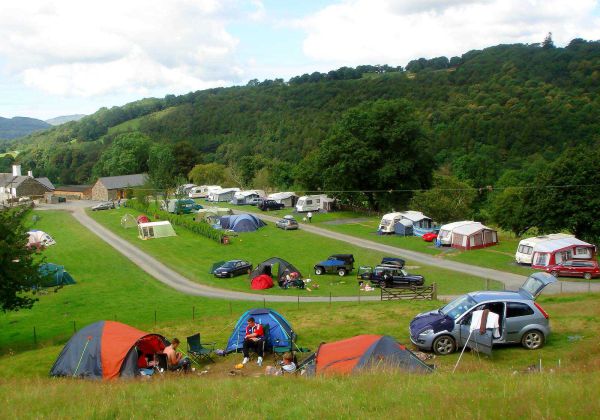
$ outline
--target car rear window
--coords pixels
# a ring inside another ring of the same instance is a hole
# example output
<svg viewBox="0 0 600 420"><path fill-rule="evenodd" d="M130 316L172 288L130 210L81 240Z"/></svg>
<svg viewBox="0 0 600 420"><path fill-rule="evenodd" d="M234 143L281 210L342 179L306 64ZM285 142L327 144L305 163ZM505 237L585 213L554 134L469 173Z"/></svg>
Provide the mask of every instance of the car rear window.
<svg viewBox="0 0 600 420"><path fill-rule="evenodd" d="M508 318L524 316L531 315L534 313L533 309L528 305L523 303L507 302L507 308L506 317Z"/></svg>

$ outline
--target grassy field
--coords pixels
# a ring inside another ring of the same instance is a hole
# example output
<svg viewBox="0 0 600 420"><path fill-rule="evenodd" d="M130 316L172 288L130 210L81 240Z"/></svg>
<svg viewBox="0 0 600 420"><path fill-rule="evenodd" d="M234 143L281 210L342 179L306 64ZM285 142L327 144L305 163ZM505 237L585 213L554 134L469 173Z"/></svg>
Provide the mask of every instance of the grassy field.
<svg viewBox="0 0 600 420"><path fill-rule="evenodd" d="M312 278L320 287L311 291L293 289L285 291L276 287L261 292L267 295L272 294L298 294L304 295L339 296L357 295L358 291L357 281L355 272L343 278L333 274L316 277L313 272L314 264L327 258L330 254L343 253L353 253L357 262L356 265L375 265L380 261L383 254L322 237L301 230L295 231L285 231L275 228L273 223L269 222L267 226L255 232L244 233L232 239L232 245L224 246L190 232L183 228L175 227L178 236L167 238L143 241L138 238L136 229L125 229L120 226L120 217L127 213L138 214L135 210L123 208L99 212L89 212L90 216L120 236L192 280L214 286L243 291L250 291L248 276L241 276L231 279L218 279L207 273L214 262L232 259L246 259L255 265L273 256L278 256L294 264L305 277ZM486 283L483 279L433 267L414 264L408 261L409 270L425 276L427 285L435 281L438 287L439 294L452 295L486 287ZM500 283L489 281L490 289L498 289L502 287ZM379 293L375 291L369 294Z"/></svg>
<svg viewBox="0 0 600 420"><path fill-rule="evenodd" d="M117 319L144 330L181 338L201 331L204 341L217 341L217 348L223 348L234 323L241 312L257 304L188 297L161 285L78 224L67 213L47 212L35 227L51 231L58 243L44 252L48 260L64 264L79 283L54 293L42 295L32 310L0 315L0 400L4 412L18 418L112 418L154 416L158 413L189 417L255 416L276 418L303 417L342 418L403 417L498 418L531 417L554 418L593 417L600 409L599 387L600 353L600 294L540 297L539 302L550 315L554 332L544 348L531 352L514 345L496 349L490 358L466 352L456 375L451 373L458 354L431 359L437 368L433 375L417 376L387 372L336 378L264 377L258 367L250 365L233 378L227 375L240 360L239 354L217 359L217 363L201 367L209 372L199 376L197 372L188 376L170 375L144 382L139 380L102 382L47 378L47 374L62 345L73 332L73 319L77 328L100 319ZM299 345L315 349L322 340L328 342L359 334L388 334L408 344L407 324L416 313L439 307L439 302L362 302L323 304L270 304L288 319L299 336ZM542 360L543 373L526 373L528 367ZM34 347L31 333L35 325L40 339ZM197 312L192 320L192 306Z"/></svg>

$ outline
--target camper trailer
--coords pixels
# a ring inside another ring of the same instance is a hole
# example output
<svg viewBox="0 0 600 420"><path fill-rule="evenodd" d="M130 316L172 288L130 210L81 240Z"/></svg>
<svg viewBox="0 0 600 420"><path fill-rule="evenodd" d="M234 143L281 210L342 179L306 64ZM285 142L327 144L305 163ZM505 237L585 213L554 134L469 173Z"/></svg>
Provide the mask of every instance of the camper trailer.
<svg viewBox="0 0 600 420"><path fill-rule="evenodd" d="M189 191L188 196L191 198L204 198L208 197L208 194L212 191L221 189L221 187L217 185L201 185L203 186L198 186L192 187Z"/></svg>
<svg viewBox="0 0 600 420"><path fill-rule="evenodd" d="M227 188L223 189L211 190L208 194L207 200L211 202L230 202L233 198L235 193L241 190L238 188Z"/></svg>
<svg viewBox="0 0 600 420"><path fill-rule="evenodd" d="M239 191L235 193L233 199L231 200L231 204L238 205L245 205L250 204L251 200L265 197L264 191L260 190L247 190L245 191Z"/></svg>
<svg viewBox="0 0 600 420"><path fill-rule="evenodd" d="M560 264L565 261L576 259L583 259L588 260L594 258L596 254L596 247L593 245L580 240L574 237L566 237L568 238L553 239L539 243L534 246L532 258L532 268L537 269L543 269L549 266Z"/></svg>
<svg viewBox="0 0 600 420"><path fill-rule="evenodd" d="M413 230L413 234L420 237L427 233L432 232L435 227L432 219L422 213L423 212L408 210L410 211L401 212L402 220L408 220L412 226Z"/></svg>
<svg viewBox="0 0 600 420"><path fill-rule="evenodd" d="M279 203L284 204L285 207L294 207L296 204L298 199L297 195L293 192L280 192L274 193L269 195L268 198L273 200Z"/></svg>
<svg viewBox="0 0 600 420"><path fill-rule="evenodd" d="M378 231L382 233L387 233L391 234L395 233L395 226L402 218L402 213L398 212L389 213L384 215L381 220L379 226Z"/></svg>
<svg viewBox="0 0 600 420"><path fill-rule="evenodd" d="M472 221L460 221L458 222L454 222L446 224L440 227L440 230L438 236L438 240L441 245L451 245L453 236L453 230L461 226L476 223Z"/></svg>
<svg viewBox="0 0 600 420"><path fill-rule="evenodd" d="M303 196L299 198L296 204L296 212L309 212L323 210L329 211L332 208L333 200L325 195L310 195L306 196Z"/></svg>
<svg viewBox="0 0 600 420"><path fill-rule="evenodd" d="M533 252L536 245L550 240L558 239L571 238L575 236L568 234L559 233L557 234L551 234L528 238L523 239L519 242L517 250L515 254L515 259L517 263L521 264L525 264L532 265Z"/></svg>

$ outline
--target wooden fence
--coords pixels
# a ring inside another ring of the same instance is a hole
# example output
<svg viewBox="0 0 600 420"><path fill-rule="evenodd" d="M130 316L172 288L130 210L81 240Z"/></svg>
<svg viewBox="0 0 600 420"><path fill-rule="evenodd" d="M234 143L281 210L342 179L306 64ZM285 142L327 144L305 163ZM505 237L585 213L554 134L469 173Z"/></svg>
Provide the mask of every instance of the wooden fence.
<svg viewBox="0 0 600 420"><path fill-rule="evenodd" d="M381 300L433 300L437 299L437 291L436 284L434 283L429 286L412 286L405 288L381 288Z"/></svg>

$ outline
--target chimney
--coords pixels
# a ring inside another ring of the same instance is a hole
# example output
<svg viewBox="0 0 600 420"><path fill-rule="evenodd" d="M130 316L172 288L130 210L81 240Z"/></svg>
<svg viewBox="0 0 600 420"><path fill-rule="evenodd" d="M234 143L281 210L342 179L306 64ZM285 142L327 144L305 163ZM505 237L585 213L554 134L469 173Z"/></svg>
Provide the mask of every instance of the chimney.
<svg viewBox="0 0 600 420"><path fill-rule="evenodd" d="M12 171L13 176L21 176L21 165L13 165L12 167L13 171Z"/></svg>
<svg viewBox="0 0 600 420"><path fill-rule="evenodd" d="M33 178L33 174L32 170L29 170L28 173L28 177Z"/></svg>

